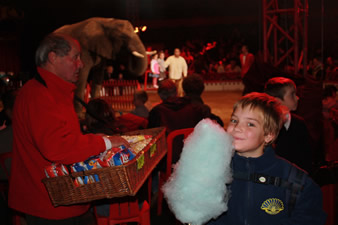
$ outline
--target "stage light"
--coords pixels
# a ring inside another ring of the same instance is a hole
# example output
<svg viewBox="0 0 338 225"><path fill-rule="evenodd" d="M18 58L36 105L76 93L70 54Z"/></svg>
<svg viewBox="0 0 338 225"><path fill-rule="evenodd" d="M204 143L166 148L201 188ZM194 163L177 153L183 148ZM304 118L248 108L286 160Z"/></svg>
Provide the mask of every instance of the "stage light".
<svg viewBox="0 0 338 225"><path fill-rule="evenodd" d="M143 26L141 29L142 32L145 32L147 30L147 26Z"/></svg>

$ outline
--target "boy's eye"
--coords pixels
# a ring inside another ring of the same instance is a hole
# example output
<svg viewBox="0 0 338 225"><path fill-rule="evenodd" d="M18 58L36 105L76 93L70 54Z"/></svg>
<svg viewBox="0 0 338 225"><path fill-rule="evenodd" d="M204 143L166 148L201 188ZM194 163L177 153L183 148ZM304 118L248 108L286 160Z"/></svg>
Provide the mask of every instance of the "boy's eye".
<svg viewBox="0 0 338 225"><path fill-rule="evenodd" d="M230 122L233 123L237 123L237 120L235 119L230 119Z"/></svg>
<svg viewBox="0 0 338 225"><path fill-rule="evenodd" d="M255 127L255 124L249 122L248 125L250 127Z"/></svg>

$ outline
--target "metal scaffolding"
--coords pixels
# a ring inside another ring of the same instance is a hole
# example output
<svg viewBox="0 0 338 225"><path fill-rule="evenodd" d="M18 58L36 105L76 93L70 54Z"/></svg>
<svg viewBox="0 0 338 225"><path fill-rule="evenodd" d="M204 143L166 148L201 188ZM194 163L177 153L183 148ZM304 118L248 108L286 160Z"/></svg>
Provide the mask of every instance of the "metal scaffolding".
<svg viewBox="0 0 338 225"><path fill-rule="evenodd" d="M271 61L274 66L288 68L288 70L292 69L296 75L300 69L307 67L308 39L308 0L295 0L291 1L281 0L262 0L263 26L263 53L265 62Z"/></svg>

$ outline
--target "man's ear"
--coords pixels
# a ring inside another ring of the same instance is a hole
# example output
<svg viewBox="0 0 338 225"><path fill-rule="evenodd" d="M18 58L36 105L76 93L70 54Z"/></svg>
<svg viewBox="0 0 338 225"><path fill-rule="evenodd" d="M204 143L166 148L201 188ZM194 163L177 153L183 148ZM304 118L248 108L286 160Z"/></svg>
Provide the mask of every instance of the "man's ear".
<svg viewBox="0 0 338 225"><path fill-rule="evenodd" d="M264 139L266 144L268 144L272 142L274 140L275 136L274 134L270 133L266 135L265 135Z"/></svg>
<svg viewBox="0 0 338 225"><path fill-rule="evenodd" d="M48 53L48 62L52 64L54 64L56 60L57 56L55 52L52 51Z"/></svg>

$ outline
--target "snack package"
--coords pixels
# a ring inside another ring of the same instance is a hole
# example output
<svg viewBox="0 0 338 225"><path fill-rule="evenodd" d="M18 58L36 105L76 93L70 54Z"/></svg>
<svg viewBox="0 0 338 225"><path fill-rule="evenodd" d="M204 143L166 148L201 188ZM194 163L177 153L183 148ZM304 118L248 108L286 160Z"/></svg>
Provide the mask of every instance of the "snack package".
<svg viewBox="0 0 338 225"><path fill-rule="evenodd" d="M134 135L130 136L120 136L123 138L128 141L129 144L130 142L130 150L136 155L141 151L149 144L152 139L152 135Z"/></svg>
<svg viewBox="0 0 338 225"><path fill-rule="evenodd" d="M151 139L152 137L152 135L138 135L124 136L122 135L121 137L128 141L130 144L134 143L148 139Z"/></svg>
<svg viewBox="0 0 338 225"><path fill-rule="evenodd" d="M88 168L87 168L85 163L83 162L77 162L79 163L75 163L71 165L71 168L72 172L79 172L88 170ZM81 177L77 177L76 179L80 185L94 183L95 181L93 177L93 176L89 175L91 176L84 176L83 179Z"/></svg>
<svg viewBox="0 0 338 225"><path fill-rule="evenodd" d="M59 163L52 163L52 164L46 167L45 169L45 173L47 178L61 176L66 175L70 174L69 173L66 167L63 165Z"/></svg>
<svg viewBox="0 0 338 225"><path fill-rule="evenodd" d="M126 163L133 159L135 156L135 155L131 150L127 148L123 145L121 145L121 146L110 149L101 154L100 158L103 163L104 166L103 167L107 165L110 166L118 166Z"/></svg>
<svg viewBox="0 0 338 225"><path fill-rule="evenodd" d="M100 160L99 156L94 156L84 161L85 167L86 165L87 170L102 168L102 166L100 164ZM98 175L94 174L96 175L93 175L93 176L95 180L95 182L99 182L99 178Z"/></svg>
<svg viewBox="0 0 338 225"><path fill-rule="evenodd" d="M130 148L136 155L140 152L150 143L152 139L147 139L134 143L130 144Z"/></svg>
<svg viewBox="0 0 338 225"><path fill-rule="evenodd" d="M135 154L129 149L128 149L123 146L125 148L115 154L113 157L114 161L114 165L116 166L128 163L131 160L135 157Z"/></svg>

